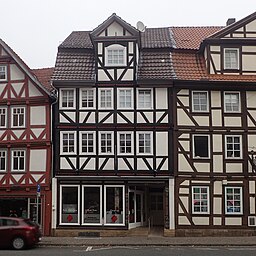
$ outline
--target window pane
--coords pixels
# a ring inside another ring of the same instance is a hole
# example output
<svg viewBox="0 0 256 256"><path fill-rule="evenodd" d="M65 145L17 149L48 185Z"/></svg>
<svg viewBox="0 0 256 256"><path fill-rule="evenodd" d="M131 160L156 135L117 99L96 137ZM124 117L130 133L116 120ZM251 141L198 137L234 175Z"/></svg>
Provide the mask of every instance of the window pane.
<svg viewBox="0 0 256 256"><path fill-rule="evenodd" d="M194 136L194 157L209 157L209 149L208 140L208 136Z"/></svg>
<svg viewBox="0 0 256 256"><path fill-rule="evenodd" d="M100 207L101 203L100 198L100 187L84 187L84 223L100 223L101 221L101 216Z"/></svg>
<svg viewBox="0 0 256 256"><path fill-rule="evenodd" d="M76 187L62 187L62 206L61 219L62 223L78 223L78 188Z"/></svg>
<svg viewBox="0 0 256 256"><path fill-rule="evenodd" d="M111 187L107 187L106 190L106 223L114 224L118 224L123 223L123 216L124 212L123 205L124 205L123 200L123 187L115 187L117 188Z"/></svg>

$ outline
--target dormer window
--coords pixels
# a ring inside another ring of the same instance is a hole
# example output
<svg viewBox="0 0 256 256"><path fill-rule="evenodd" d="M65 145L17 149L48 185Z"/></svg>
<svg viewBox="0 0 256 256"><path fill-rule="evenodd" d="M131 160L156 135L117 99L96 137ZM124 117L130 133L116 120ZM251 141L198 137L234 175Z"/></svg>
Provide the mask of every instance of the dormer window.
<svg viewBox="0 0 256 256"><path fill-rule="evenodd" d="M224 69L228 69L237 70L239 69L239 49L235 48L225 48L224 51Z"/></svg>
<svg viewBox="0 0 256 256"><path fill-rule="evenodd" d="M7 80L7 71L6 66L2 65L0 65L0 81L4 81Z"/></svg>
<svg viewBox="0 0 256 256"><path fill-rule="evenodd" d="M106 48L106 55L105 53L106 65L109 66L122 66L126 65L126 49L124 46L116 44L112 45L111 45L107 47Z"/></svg>

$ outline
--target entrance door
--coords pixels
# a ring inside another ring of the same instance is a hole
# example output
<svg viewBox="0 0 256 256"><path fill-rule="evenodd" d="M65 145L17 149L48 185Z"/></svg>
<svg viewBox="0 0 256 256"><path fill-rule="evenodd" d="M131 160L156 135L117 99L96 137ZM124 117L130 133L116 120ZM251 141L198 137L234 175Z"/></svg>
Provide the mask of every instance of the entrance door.
<svg viewBox="0 0 256 256"><path fill-rule="evenodd" d="M133 228L138 227L143 225L143 192L135 191L129 191L129 228Z"/></svg>
<svg viewBox="0 0 256 256"><path fill-rule="evenodd" d="M150 195L150 215L151 225L154 226L160 226L164 225L164 220L163 203L163 194L161 193L153 193L151 194Z"/></svg>

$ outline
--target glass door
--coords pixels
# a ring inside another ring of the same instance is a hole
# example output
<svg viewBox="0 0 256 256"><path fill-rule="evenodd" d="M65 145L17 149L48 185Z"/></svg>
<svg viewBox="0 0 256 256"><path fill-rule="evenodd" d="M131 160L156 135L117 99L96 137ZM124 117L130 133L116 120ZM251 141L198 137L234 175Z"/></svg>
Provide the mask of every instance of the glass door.
<svg viewBox="0 0 256 256"><path fill-rule="evenodd" d="M143 210L144 212L143 205L143 192L137 191L129 191L129 228L133 228L138 227L143 225Z"/></svg>

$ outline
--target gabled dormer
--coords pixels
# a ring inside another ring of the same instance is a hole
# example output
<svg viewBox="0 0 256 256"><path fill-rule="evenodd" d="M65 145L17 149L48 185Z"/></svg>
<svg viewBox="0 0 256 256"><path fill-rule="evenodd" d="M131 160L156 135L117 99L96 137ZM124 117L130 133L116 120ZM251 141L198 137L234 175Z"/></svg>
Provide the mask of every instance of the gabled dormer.
<svg viewBox="0 0 256 256"><path fill-rule="evenodd" d="M255 75L256 73L256 12L235 23L235 19L229 19L226 27L219 31L206 38L200 48L204 51L207 69L209 74L225 74L248 75Z"/></svg>
<svg viewBox="0 0 256 256"><path fill-rule="evenodd" d="M106 83L133 83L136 77L135 76L137 67L139 36L139 31L135 28L123 20L114 13L106 20L100 25L96 28L90 33L91 39L94 45L95 50L96 72L96 81Z"/></svg>

